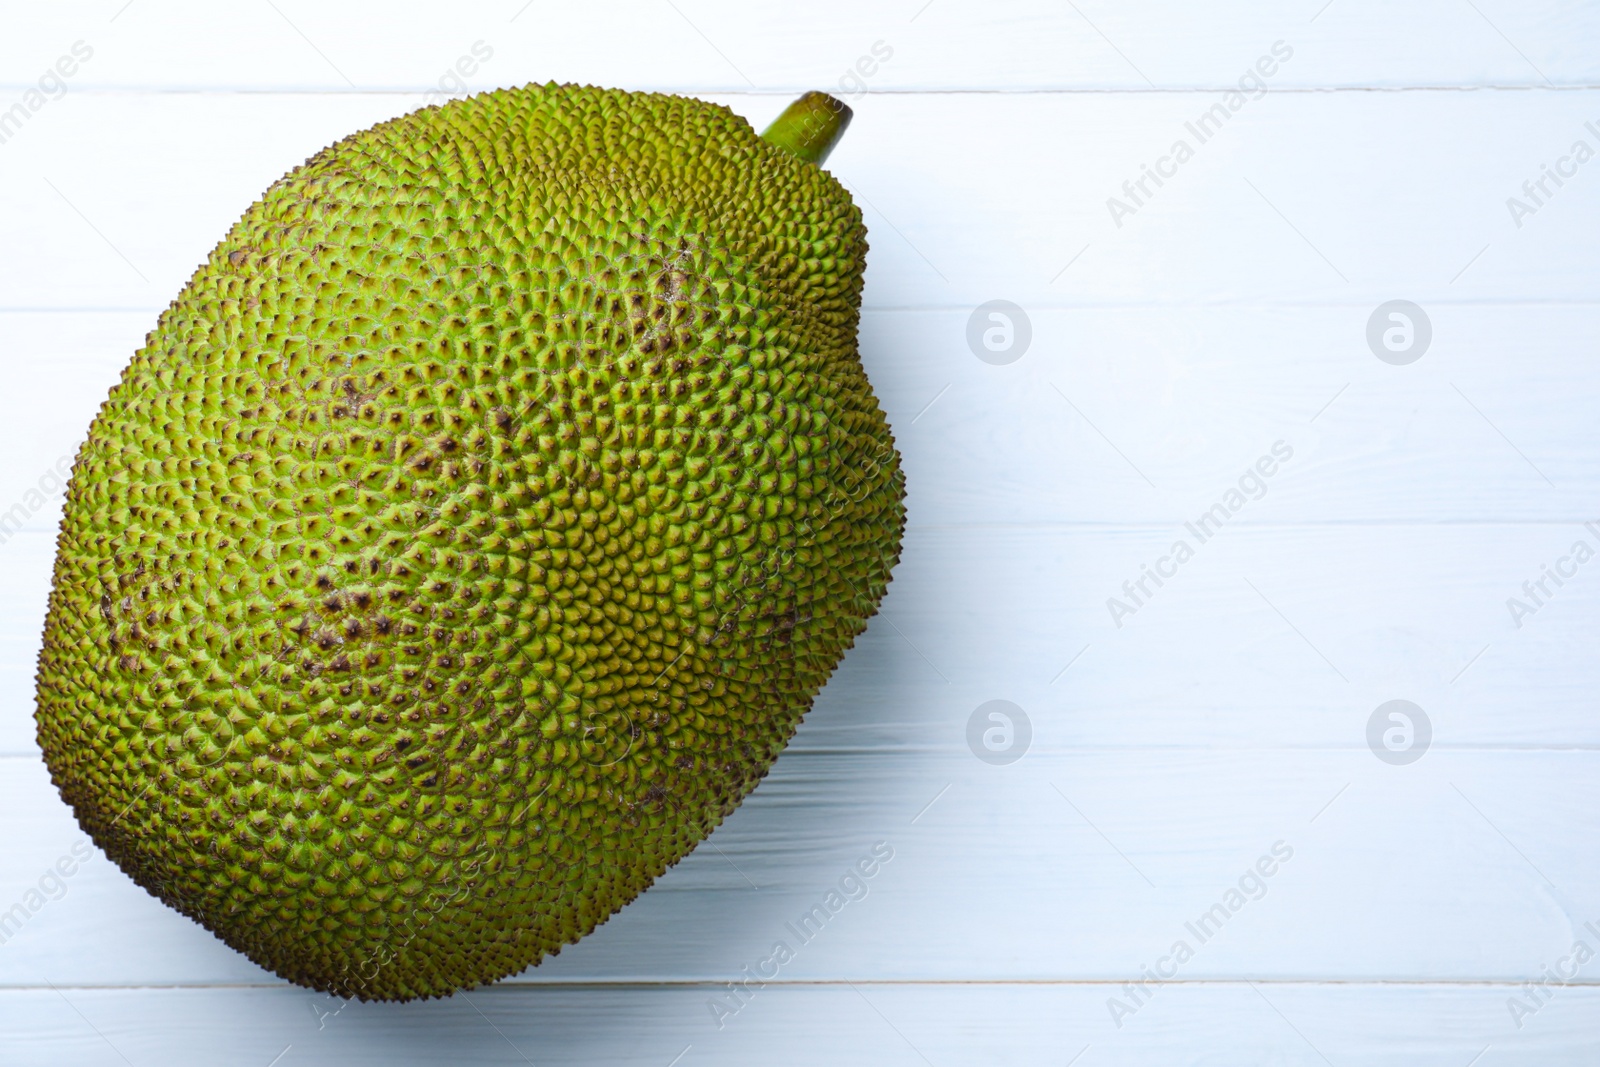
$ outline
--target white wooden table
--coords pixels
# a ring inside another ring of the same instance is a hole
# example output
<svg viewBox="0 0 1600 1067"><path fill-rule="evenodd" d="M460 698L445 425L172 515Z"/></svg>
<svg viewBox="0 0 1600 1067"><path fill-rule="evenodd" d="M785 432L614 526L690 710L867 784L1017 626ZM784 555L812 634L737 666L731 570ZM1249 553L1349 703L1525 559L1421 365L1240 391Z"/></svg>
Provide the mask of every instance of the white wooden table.
<svg viewBox="0 0 1600 1067"><path fill-rule="evenodd" d="M1592 1065L1599 1057L1600 858L1600 563L1572 558L1575 541L1600 549L1600 469L1600 161L1577 162L1575 141L1600 152L1600 4L1498 0L1230 2L1027 0L770 3L646 0L618 4L102 0L5 6L0 49L0 505L27 520L0 543L0 906L30 912L0 948L0 1063L11 1065L719 1064ZM32 679L60 501L52 467L72 453L122 365L216 239L272 180L326 144L440 93L550 80L683 92L725 103L761 127L799 89L828 88L851 100L857 120L828 166L858 195L872 235L861 351L906 458L910 530L889 598L765 783L703 847L589 939L517 978L442 1002L345 1006L276 980L134 886L83 838L50 784L32 737ZM735 1002L727 988L880 841L894 856L766 986ZM966 340L973 309L997 298L1021 307L1032 341L1012 363L981 361ZM981 761L966 740L974 709L997 698L1023 708L1032 732L1020 760ZM1389 700L1412 701L1432 729L1405 751L1368 747L1368 720ZM1419 305L1432 338L1370 347L1368 319L1393 299ZM1186 524L1222 509L1203 542Z"/></svg>

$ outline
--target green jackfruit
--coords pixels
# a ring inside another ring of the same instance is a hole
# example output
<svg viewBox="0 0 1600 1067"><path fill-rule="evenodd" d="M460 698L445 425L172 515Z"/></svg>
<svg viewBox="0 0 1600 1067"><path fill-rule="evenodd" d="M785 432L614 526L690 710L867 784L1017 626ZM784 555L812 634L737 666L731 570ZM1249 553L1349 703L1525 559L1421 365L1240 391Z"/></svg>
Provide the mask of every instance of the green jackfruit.
<svg viewBox="0 0 1600 1067"><path fill-rule="evenodd" d="M441 995L515 973L589 932L700 842L757 784L883 596L904 530L900 461L855 349L866 232L848 193L816 164L843 125L838 103L816 93L794 105L765 140L726 108L670 96L553 85L494 92L390 120L331 146L272 186L222 241L160 320L96 417L70 481L38 671L37 734L53 779L85 830L140 885L285 979L343 995L382 1000Z"/></svg>

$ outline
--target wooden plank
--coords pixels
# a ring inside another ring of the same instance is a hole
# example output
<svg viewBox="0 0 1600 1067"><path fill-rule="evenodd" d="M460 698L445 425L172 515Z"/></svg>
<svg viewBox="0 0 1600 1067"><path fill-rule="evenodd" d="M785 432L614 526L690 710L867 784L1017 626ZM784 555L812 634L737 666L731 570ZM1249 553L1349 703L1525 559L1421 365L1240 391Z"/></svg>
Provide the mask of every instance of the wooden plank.
<svg viewBox="0 0 1600 1067"><path fill-rule="evenodd" d="M1003 696L1027 707L1080 710L1069 744L1121 746L1152 743L1198 746L1359 745L1365 715L1385 700L1405 696L1441 717L1439 744L1490 748L1600 746L1600 728L1592 712L1600 587L1583 570L1533 614L1514 619L1508 600L1531 604L1521 583L1537 579L1585 531L1538 526L1306 527L1257 525L1228 530L1197 550L1176 576L1129 615L1106 603L1135 604L1122 588L1170 553L1174 532L1110 528L913 530L884 610L820 699L847 714L828 726L828 745L895 746L927 744L936 720L954 745L966 715L983 700ZM0 549L0 709L0 752L32 752L32 675L48 582L50 546L43 536L23 536Z"/></svg>
<svg viewBox="0 0 1600 1067"><path fill-rule="evenodd" d="M1359 325L1379 303L1402 297L1432 309L1465 301L1584 302L1594 299L1600 270L1586 240L1597 202L1582 168L1560 189L1546 180L1543 207L1514 219L1506 204L1548 164L1574 169L1570 154L1577 139L1600 145L1584 124L1596 116L1600 90L1567 91L1271 94L1246 106L1202 142L1188 129L1214 101L1207 93L884 95L864 104L829 167L859 196L871 235L868 306L961 309L1000 297L1030 309L1097 305L1318 303L1347 306ZM343 135L413 108L418 98L366 95L134 94L68 94L6 144L0 198L30 208L0 218L0 240L30 252L0 261L0 291L8 308L163 307L248 204L284 172ZM779 97L715 96L761 124L783 105ZM1147 164L1173 173L1159 188L1143 175ZM1180 167L1169 156L1180 139L1195 153ZM1145 196L1122 187L1143 179Z"/></svg>
<svg viewBox="0 0 1600 1067"><path fill-rule="evenodd" d="M1600 82L1596 46L1600 30L1592 7L1573 0L1517 5L1504 0L1482 0L1474 7L1441 0L1416 0L1400 7L1343 1L1275 5L1233 0L1199 6L1168 0L1133 5L1091 0L1068 6L1037 0L1003 0L981 4L941 0L872 5L826 0L801 9L718 0L689 0L671 5L634 0L608 6L604 15L580 5L530 5L524 0L439 7L422 3L321 5L287 1L227 10L194 2L121 8L121 3L52 5L19 13L20 24L0 49L5 81L19 88L81 38L95 51L68 84L79 87L294 89L298 91L434 90L554 80L687 92L826 88L841 92L1055 89L1088 90L1230 86L1280 39L1294 54L1268 81L1273 87L1566 86Z"/></svg>
<svg viewBox="0 0 1600 1067"><path fill-rule="evenodd" d="M1586 354L1587 339L1600 329L1600 307L1530 303L1506 305L1446 304L1431 309L1435 341L1421 360L1404 368L1383 363L1368 350L1364 336L1369 309L1345 306L1041 309L1029 315L1033 341L1020 361L1001 367L981 362L966 343L967 312L868 310L859 340L862 356L906 461L912 525L1113 523L1180 532L1266 457L1273 472L1235 521L1285 523L1580 523L1599 517L1588 489L1600 475L1600 432L1592 415L1600 399L1600 372ZM14 387L0 394L0 450L13 460L0 471L0 515L37 490L54 497L52 469L74 454L105 395L155 320L154 311L88 312L0 313L0 335ZM22 528L50 535L58 522L54 504L23 509ZM1270 453L1280 440L1293 458L1279 463Z"/></svg>
<svg viewBox="0 0 1600 1067"><path fill-rule="evenodd" d="M1479 751L1437 747L1409 767L1389 766L1363 749L1317 750L1285 746L1229 751L1160 747L1088 750L1069 744L1075 713L1035 707L1033 745L1019 762L1001 768L980 762L960 742L967 719L948 721L921 749L841 751L822 748L812 722L753 796L696 852L595 933L518 981L726 981L785 941L796 951L783 973L789 979L1107 981L1133 979L1182 939L1196 955L1182 967L1185 978L1518 982L1556 960L1600 918L1600 857L1582 844L1600 832L1600 790L1594 751ZM0 986L223 984L268 977L132 884L96 852L68 879L47 875L81 838L36 760L0 759L7 849L0 904L34 907L0 951ZM875 848L893 855L822 928L798 942L791 928Z"/></svg>
<svg viewBox="0 0 1600 1067"><path fill-rule="evenodd" d="M1595 534L1575 525L1289 525L1258 523L1228 529L1200 545L1181 527L913 527L885 607L820 699L838 715L823 722L826 745L894 750L907 746L959 744L967 715L982 701L1001 697L1070 717L1071 729L1052 744L1100 746L1359 746L1366 717L1386 699L1413 699L1438 718L1439 745L1487 749L1600 747L1600 726L1593 713L1600 585L1585 568L1559 589L1542 576L1581 537L1595 547ZM29 533L0 548L0 752L33 752L32 678L53 550L46 535ZM1145 566L1172 568L1171 547L1178 537L1194 543L1195 555L1160 589L1147 579L1139 604L1122 587L1143 579ZM1543 580L1551 594L1533 614L1512 613L1510 600L1534 607L1522 583Z"/></svg>
<svg viewBox="0 0 1600 1067"><path fill-rule="evenodd" d="M807 987L768 985L718 1031L706 1005L717 987L498 988L412 1005L353 1004L332 1016L338 1003L287 989L172 990L43 989L0 993L1 1045L13 1065L210 1063L263 1067L278 1056L277 1067L460 1063L525 1066L605 1063L635 1067L691 1067L713 1063L879 1063L896 1067L1072 1063L1077 1067L1156 1063L1314 1067L1352 1063L1399 1067L1521 1064L1579 1067L1592 1063L1600 1047L1593 1024L1600 994L1593 986L1563 988L1518 1030L1506 1006L1516 987L1241 983L1150 986L1156 993L1119 1029L1112 1025L1106 1001L1126 995L1116 986L881 985L860 983Z"/></svg>

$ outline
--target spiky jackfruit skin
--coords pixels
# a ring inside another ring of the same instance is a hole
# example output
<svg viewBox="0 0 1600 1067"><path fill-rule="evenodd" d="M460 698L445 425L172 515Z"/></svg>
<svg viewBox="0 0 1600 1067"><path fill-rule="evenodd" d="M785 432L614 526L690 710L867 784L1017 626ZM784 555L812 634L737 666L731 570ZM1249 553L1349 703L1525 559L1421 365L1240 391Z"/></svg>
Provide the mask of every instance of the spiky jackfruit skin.
<svg viewBox="0 0 1600 1067"><path fill-rule="evenodd" d="M38 737L54 780L89 834L137 882L265 967L317 989L373 1000L441 995L515 973L591 930L695 846L756 785L884 594L904 526L898 455L854 347L866 245L860 214L835 179L765 142L726 108L669 96L550 86L495 92L390 120L332 146L278 182L245 214L166 312L98 414L70 481L38 674Z"/></svg>

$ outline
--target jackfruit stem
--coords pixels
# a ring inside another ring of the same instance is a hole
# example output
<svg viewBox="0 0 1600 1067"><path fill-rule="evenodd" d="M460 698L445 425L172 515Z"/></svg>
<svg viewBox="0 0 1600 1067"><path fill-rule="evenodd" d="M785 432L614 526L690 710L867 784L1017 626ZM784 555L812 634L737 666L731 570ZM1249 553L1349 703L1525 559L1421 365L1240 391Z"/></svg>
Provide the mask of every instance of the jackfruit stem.
<svg viewBox="0 0 1600 1067"><path fill-rule="evenodd" d="M813 91L801 96L790 104L761 135L763 139L792 153L802 159L820 166L827 158L849 125L853 112L845 103L823 92Z"/></svg>

